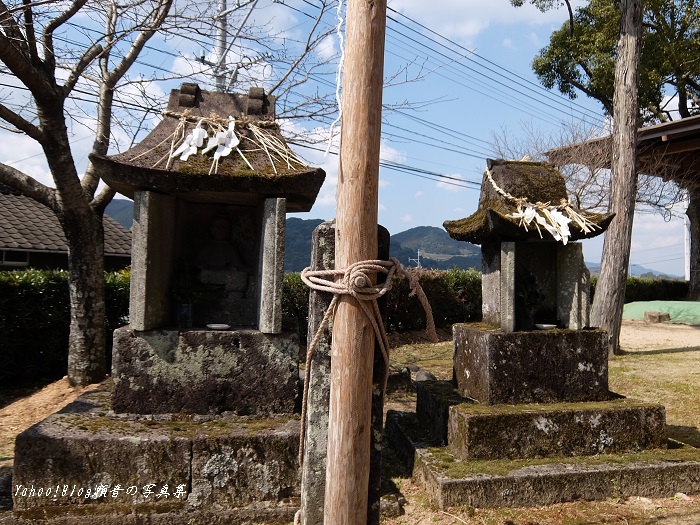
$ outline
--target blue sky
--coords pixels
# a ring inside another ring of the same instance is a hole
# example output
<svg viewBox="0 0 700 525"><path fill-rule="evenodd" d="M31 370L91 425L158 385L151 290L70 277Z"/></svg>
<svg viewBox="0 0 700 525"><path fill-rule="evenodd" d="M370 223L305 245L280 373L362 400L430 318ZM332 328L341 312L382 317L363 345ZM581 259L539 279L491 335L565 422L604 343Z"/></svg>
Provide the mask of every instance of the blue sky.
<svg viewBox="0 0 700 525"><path fill-rule="evenodd" d="M466 217L476 209L485 158L496 156L493 134L506 135L514 145L526 140L524 128L537 129L539 133L556 135L564 127L583 120L590 124L605 124L600 105L581 97L573 102L542 89L530 69L531 60L548 41L550 33L567 20L565 9L543 13L531 6L513 8L507 0L435 0L420 2L413 0L389 0L385 77L399 73L384 91L384 104L395 108L407 100L415 105L414 109L385 110L382 134L382 161L423 171L419 173L385 167L380 168L379 221L393 234L418 226L441 226L444 220ZM667 223L658 215L643 214L635 219L631 262L671 274L683 275L683 220L676 218ZM154 42L154 49L148 50L133 72L149 78L164 71L177 71L186 76L201 68L194 58L202 53L212 58L213 42L185 38ZM291 41L302 39L317 0L259 0L252 20L264 21ZM38 146L26 138L1 131L0 160L21 169L43 182L50 180ZM335 215L337 156L322 154L323 145L315 149L293 148L312 165L323 167L329 176L312 211L299 217L329 219ZM90 116L75 118L68 124L74 135L74 153L82 169L93 137ZM329 126L295 121L284 125L322 137L328 137ZM583 242L587 261L599 262L602 239ZM180 82L145 84L149 94L165 99L167 91ZM334 61L323 80L301 89L333 90ZM271 69L263 61L245 73L269 83ZM339 51L338 36L331 36L318 54L332 56ZM116 138L126 145L131 138L117 129ZM240 56L253 57L255 50L237 51ZM123 98L130 96L129 88L120 90ZM324 22L334 24L334 12ZM330 149L336 151L337 135ZM200 84L208 78L199 76Z"/></svg>
<svg viewBox="0 0 700 525"><path fill-rule="evenodd" d="M388 24L385 74L390 74L401 60L416 57L420 64L436 70L421 81L388 88L384 92L385 104L406 99L420 101L442 99L415 112L385 112L382 146L382 158L465 180L465 187L420 178L384 168L380 168L379 221L394 234L421 225L441 227L443 220L465 217L476 209L481 178L485 167L485 157L494 156L493 134L506 134L516 144L526 128L537 128L541 133L558 135L560 128L582 120L592 124L604 125L599 103L580 97L573 101L543 91L530 68L531 61L548 42L549 34L566 20L566 10L542 13L530 6L512 8L507 0L490 2L436 0L429 2L391 1L388 6L409 18L403 18L390 10ZM631 263L676 275L683 275L683 219L675 218L668 223L660 215L638 214L635 219ZM326 168L329 178L318 202L307 216L327 219L334 215L336 159L307 154L307 158ZM602 249L602 237L583 242L587 261L599 262ZM466 56L461 59L447 49L457 50ZM425 38L418 38L411 28L421 33ZM413 43L399 33L417 39ZM443 54L457 61L450 63ZM449 38L449 43L435 35Z"/></svg>

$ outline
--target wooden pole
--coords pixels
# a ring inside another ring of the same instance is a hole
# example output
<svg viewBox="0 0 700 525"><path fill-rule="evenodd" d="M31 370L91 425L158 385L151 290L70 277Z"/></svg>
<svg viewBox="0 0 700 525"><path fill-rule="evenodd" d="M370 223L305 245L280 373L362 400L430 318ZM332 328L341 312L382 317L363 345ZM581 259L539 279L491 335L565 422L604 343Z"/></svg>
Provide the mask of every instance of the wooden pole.
<svg viewBox="0 0 700 525"><path fill-rule="evenodd" d="M386 21L386 0L349 0L347 4L345 58L342 107L342 127L337 196L335 269L344 269L355 262L377 259L378 178L382 104L384 48ZM333 324L331 356L331 383L324 520L327 525L361 525L366 523L370 458L372 374L375 336L371 325L354 298L344 295L339 302Z"/></svg>

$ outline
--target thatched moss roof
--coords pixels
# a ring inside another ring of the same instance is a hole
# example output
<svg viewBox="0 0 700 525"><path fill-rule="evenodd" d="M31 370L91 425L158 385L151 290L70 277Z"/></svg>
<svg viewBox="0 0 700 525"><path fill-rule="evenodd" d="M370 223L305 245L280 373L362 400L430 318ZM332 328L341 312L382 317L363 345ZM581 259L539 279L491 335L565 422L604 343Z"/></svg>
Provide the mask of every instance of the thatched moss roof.
<svg viewBox="0 0 700 525"><path fill-rule="evenodd" d="M517 211L517 205L496 191L486 174L484 174L478 210L470 216L462 219L444 222L443 226L452 238L481 245L485 240L515 241L540 238L540 234L534 226L526 230L519 225L519 221L506 216ZM526 198L531 203L541 202L557 205L564 199L568 199L564 177L555 167L547 163L497 160L489 160L488 165L492 178L498 187L516 198ZM594 237L604 232L614 215L586 214L586 218L598 227L591 232L585 233L574 222L570 223L571 241ZM543 232L545 240L549 233Z"/></svg>
<svg viewBox="0 0 700 525"><path fill-rule="evenodd" d="M235 204L253 204L262 198L286 197L288 211L309 211L325 178L324 170L307 166L293 154L284 141L274 115L274 97L268 96L260 89L253 89L246 95L201 91L196 84L184 84L180 90L173 90L163 119L143 141L126 152L109 156L90 155L92 162L98 167L103 178L110 187L132 199L135 190L148 190L171 194L196 202L217 202ZM214 150L204 155L198 152L183 162L179 155L171 157L171 153L186 134L190 132L204 119L203 127L211 137L217 129L227 129L229 115L236 120L235 133L241 141L237 149L219 159L218 166L212 167ZM262 148L260 137L276 142L277 150Z"/></svg>

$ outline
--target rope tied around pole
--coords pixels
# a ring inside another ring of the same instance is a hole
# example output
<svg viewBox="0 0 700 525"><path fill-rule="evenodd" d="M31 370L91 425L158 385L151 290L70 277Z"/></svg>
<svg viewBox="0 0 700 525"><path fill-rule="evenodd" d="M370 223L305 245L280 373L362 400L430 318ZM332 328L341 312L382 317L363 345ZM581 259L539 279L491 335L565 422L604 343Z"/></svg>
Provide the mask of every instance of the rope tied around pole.
<svg viewBox="0 0 700 525"><path fill-rule="evenodd" d="M418 297L426 313L426 329L432 341L438 342L431 308L416 276L405 270L397 259L392 258L388 261L377 260L361 261L353 264L344 270L323 270L313 271L308 267L301 272L301 279L310 288L317 291L333 293L333 298L307 350L302 407L299 458L299 463L303 464L304 444L306 433L306 420L311 367L311 362L323 332L335 312L340 296L344 294L354 297L371 323L380 347L385 365L385 372L382 381L382 392L386 388L389 372L389 344L377 300L387 294L392 287L391 282L394 275L403 276L408 279L411 290L409 297L414 295ZM387 275L384 283L373 285L371 278L372 273Z"/></svg>

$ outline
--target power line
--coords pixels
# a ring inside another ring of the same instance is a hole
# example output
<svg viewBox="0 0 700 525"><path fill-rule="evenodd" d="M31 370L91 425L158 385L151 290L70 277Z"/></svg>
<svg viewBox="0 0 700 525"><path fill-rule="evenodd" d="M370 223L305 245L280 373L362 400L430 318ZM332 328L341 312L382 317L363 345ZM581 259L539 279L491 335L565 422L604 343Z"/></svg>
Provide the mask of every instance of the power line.
<svg viewBox="0 0 700 525"><path fill-rule="evenodd" d="M482 184L457 177L443 174L429 170L414 167L392 161L384 160L380 160L380 167L384 167L393 170L403 172L410 175L463 188L472 189L480 189ZM326 152L324 149L289 139L288 143L304 148L320 152ZM330 150L329 153L336 156L338 155L338 151Z"/></svg>
<svg viewBox="0 0 700 525"><path fill-rule="evenodd" d="M424 30L449 43L449 44L462 51L462 57L469 59L475 57L481 60L514 78L515 83L527 89L540 91L544 95L562 105L577 107L581 112L588 113L589 118L593 118L602 123L605 120L584 106L568 99L549 90L543 86L532 81L492 61L454 41L446 37L402 13L390 7L386 8L395 14L404 18ZM406 25L393 18L389 17L400 25L412 31L417 32ZM497 74L500 74L493 69L480 64L480 67ZM433 39L430 39L439 45L447 47Z"/></svg>

